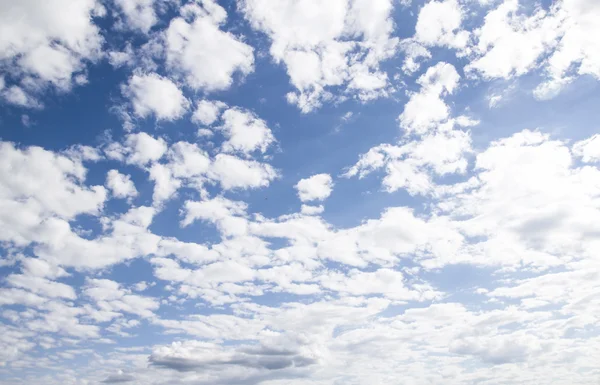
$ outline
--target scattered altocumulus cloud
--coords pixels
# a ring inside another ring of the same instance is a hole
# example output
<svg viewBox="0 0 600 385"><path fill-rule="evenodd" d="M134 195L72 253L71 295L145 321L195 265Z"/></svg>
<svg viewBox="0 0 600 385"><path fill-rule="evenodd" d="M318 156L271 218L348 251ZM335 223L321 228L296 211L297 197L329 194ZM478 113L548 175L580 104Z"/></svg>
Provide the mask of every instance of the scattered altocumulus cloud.
<svg viewBox="0 0 600 385"><path fill-rule="evenodd" d="M0 382L7 385L168 384L328 385L333 384L592 384L599 378L600 334L600 141L594 108L600 76L600 4L595 0L563 0L535 5L519 0L482 1L302 0L173 1L155 0L0 0L0 291Z"/></svg>

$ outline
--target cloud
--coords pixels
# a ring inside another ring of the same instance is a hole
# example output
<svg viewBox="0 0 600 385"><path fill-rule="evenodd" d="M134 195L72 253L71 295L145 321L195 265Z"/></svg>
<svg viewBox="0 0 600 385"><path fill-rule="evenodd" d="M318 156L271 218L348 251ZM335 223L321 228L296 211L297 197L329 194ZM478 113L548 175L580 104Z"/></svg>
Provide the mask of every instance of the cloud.
<svg viewBox="0 0 600 385"><path fill-rule="evenodd" d="M107 378L100 382L105 383L112 384L117 383L121 383L133 381L135 380L135 377L131 375L120 372L121 373L109 375Z"/></svg>
<svg viewBox="0 0 600 385"><path fill-rule="evenodd" d="M5 273L0 288L0 367L8 382L56 385L85 383L302 385L396 383L400 372L405 383L586 384L597 377L595 357L600 355L599 253L600 205L599 135L584 133L589 116L580 109L571 127L556 132L559 121L543 119L536 109L578 77L565 100L594 97L597 4L591 0L566 0L539 7L510 0L475 4L445 0L415 4L413 15L388 0L279 1L239 0L238 12L209 0L187 2L124 0L107 3L108 15L97 2L57 0L52 5L28 0L0 14L0 94L7 114L2 124L19 128L24 108L58 107L57 111L26 112L35 122L23 144L0 142L0 266ZM85 92L75 95L75 104L119 94L121 81L126 103L111 109L125 119L125 129L96 139L97 123L102 124L101 103L86 104L95 124L81 120L81 144L72 135L70 110L60 113L68 89L89 82ZM299 117L266 101L278 95L307 112L331 102L321 115L300 119L308 124L338 124L346 118L378 133L345 132L332 138L321 134L308 158L289 148L308 149L292 131ZM392 100L361 108L360 103L394 94L404 89L395 131ZM488 110L518 84L535 88L532 96L513 91L497 110ZM260 66L240 95L233 83L254 71L254 53ZM281 84L264 60L271 60L288 75L290 85ZM526 120L513 116L512 104L535 105ZM350 167L336 172L345 177L332 197L334 168L350 163ZM314 167L320 161L331 173L297 177ZM166 129L143 119L175 121ZM552 102L553 113L564 114L566 106ZM60 135L47 135L56 125L65 128ZM91 66L105 57L107 66ZM533 121L540 129L522 129ZM417 74L424 61L433 62ZM219 90L218 101L208 95Z"/></svg>
<svg viewBox="0 0 600 385"><path fill-rule="evenodd" d="M390 0L367 1L363 0L335 0L324 4L314 1L295 2L291 1L284 1L275 5L265 0L245 0L240 3L245 16L254 28L267 34L271 41L270 54L277 63L283 63L286 67L291 84L296 88L296 92L289 93L287 97L289 102L298 106L302 112L308 112L317 108L324 102L336 98L331 91L334 87L342 87L345 93L364 101L388 95L390 89L387 74L380 69L380 63L394 55L399 39L392 37L393 22L390 16L393 6Z"/></svg>
<svg viewBox="0 0 600 385"><path fill-rule="evenodd" d="M122 92L126 97L130 99L135 115L142 118L146 118L153 115L159 120L175 120L181 118L187 111L190 104L176 84L170 80L154 73L140 75L135 74L130 78L127 84L122 87Z"/></svg>
<svg viewBox="0 0 600 385"><path fill-rule="evenodd" d="M123 13L126 19L125 25L133 29L137 29L144 33L148 33L151 28L157 23L158 19L154 9L154 0L115 0L115 3Z"/></svg>
<svg viewBox="0 0 600 385"><path fill-rule="evenodd" d="M14 74L13 80L21 83L21 87L29 87L34 94L50 85L61 91L68 91L76 82L76 76L84 71L88 61L95 61L102 56L101 51L103 40L98 27L92 22L92 16L101 15L103 8L96 0L61 0L51 3L41 0L31 0L17 4L3 3L0 7L0 22L1 27L0 38L0 58ZM13 103L28 107L40 107L36 103L17 103L14 94L9 100ZM70 12L63 12L66 8Z"/></svg>
<svg viewBox="0 0 600 385"><path fill-rule="evenodd" d="M167 151L167 143L161 138L157 139L144 132L127 135L123 144L116 142L111 143L103 150L109 158L140 166L143 166L151 162L159 161Z"/></svg>
<svg viewBox="0 0 600 385"><path fill-rule="evenodd" d="M246 233L247 221L243 218L246 214L247 205L242 202L232 201L222 197L216 197L216 198L204 201L197 202L193 201L186 201L183 210L185 217L181 222L182 226L187 226L199 218L216 224L219 228L222 234L231 235L242 235Z"/></svg>
<svg viewBox="0 0 600 385"><path fill-rule="evenodd" d="M105 279L88 279L86 287L83 291L85 295L94 300L97 306L104 311L117 312L124 312L137 315L146 318L150 318L154 316L153 311L159 308L159 302L153 298L141 296L136 294L132 294L127 290L121 288L118 282Z"/></svg>
<svg viewBox="0 0 600 385"><path fill-rule="evenodd" d="M278 176L277 172L271 165L251 160L247 160L226 154L218 154L215 159L207 175L212 179L219 182L221 186L224 190L255 188L268 186L268 184Z"/></svg>
<svg viewBox="0 0 600 385"><path fill-rule="evenodd" d="M573 153L582 159L582 161L587 163L598 162L600 159L600 135L593 135L593 136L584 140L577 142L573 145Z"/></svg>
<svg viewBox="0 0 600 385"><path fill-rule="evenodd" d="M223 112L222 116L223 124L218 128L225 136L227 140L222 145L223 152L239 152L246 154L256 151L264 153L267 149L275 140L271 131L264 120L257 117L250 111L237 108L230 108Z"/></svg>
<svg viewBox="0 0 600 385"><path fill-rule="evenodd" d="M441 97L454 92L458 85L460 77L452 64L441 62L428 68L426 72L418 78L417 82L421 87L419 91L411 94L409 100L406 104L402 113L399 117L401 127L405 129L407 133L423 134L448 118L450 113L449 108Z"/></svg>
<svg viewBox="0 0 600 385"><path fill-rule="evenodd" d="M2 207L0 218L1 240L19 245L26 245L38 239L46 220L52 218L72 219L83 213L97 215L103 207L107 194L103 186L85 186L86 169L80 160L74 160L38 147L18 148L9 142L1 142L0 147L0 172L1 180L0 199ZM12 212L20 212L19 216L12 216Z"/></svg>
<svg viewBox="0 0 600 385"><path fill-rule="evenodd" d="M33 96L25 91L20 87L14 85L4 90L3 90L1 94L5 101L9 103L17 106L30 108L34 108L38 109L44 106Z"/></svg>
<svg viewBox="0 0 600 385"><path fill-rule="evenodd" d="M69 299L73 300L77 298L74 289L70 286L59 282L51 281L45 278L21 274L11 274L6 279L11 286L23 288L39 295L47 297L56 297Z"/></svg>
<svg viewBox="0 0 600 385"><path fill-rule="evenodd" d="M298 192L298 196L302 202L317 200L325 200L331 194L333 187L333 182L331 176L328 174L317 174L308 178L300 180L295 186Z"/></svg>
<svg viewBox="0 0 600 385"><path fill-rule="evenodd" d="M270 370L280 370L305 367L317 363L316 359L309 356L302 356L299 351L274 347L252 346L243 346L237 349L225 350L213 344L190 341L184 343L175 343L170 346L158 347L149 358L152 365L173 369L181 372L194 371L199 371L217 367L223 367L222 371L228 366L238 366L251 369Z"/></svg>
<svg viewBox="0 0 600 385"><path fill-rule="evenodd" d="M301 213L307 215L316 215L320 214L324 211L324 207L322 205L316 206L307 205L303 204L301 207Z"/></svg>
<svg viewBox="0 0 600 385"><path fill-rule="evenodd" d="M113 169L108 172L107 175L106 186L111 190L114 197L119 198L128 198L137 196L138 194L137 190L129 175L124 175Z"/></svg>
<svg viewBox="0 0 600 385"><path fill-rule="evenodd" d="M425 46L446 46L459 49L465 47L469 38L469 33L461 29L461 24L463 17L462 9L457 1L453 0L445 1L431 1L425 4L419 12L414 39Z"/></svg>
<svg viewBox="0 0 600 385"><path fill-rule="evenodd" d="M198 101L196 109L192 117L192 121L201 124L206 125L210 125L217 121L220 116L221 110L226 107L226 104L218 101L201 100Z"/></svg>
<svg viewBox="0 0 600 385"><path fill-rule="evenodd" d="M220 28L226 21L228 12L213 0L205 0L198 4L194 3L187 4L180 9L181 17L172 18L169 26L164 33L164 38L166 45L166 63L171 70L183 76L187 86L197 90L214 91L228 89L233 83L234 74L246 75L254 71L254 61L253 48L243 42L239 38L228 32L224 32Z"/></svg>

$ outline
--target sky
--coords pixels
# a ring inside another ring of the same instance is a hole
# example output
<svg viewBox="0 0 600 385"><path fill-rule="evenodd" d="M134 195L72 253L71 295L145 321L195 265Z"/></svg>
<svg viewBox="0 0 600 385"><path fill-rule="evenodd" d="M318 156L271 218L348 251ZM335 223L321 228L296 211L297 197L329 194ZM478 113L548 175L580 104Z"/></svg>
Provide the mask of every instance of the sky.
<svg viewBox="0 0 600 385"><path fill-rule="evenodd" d="M0 0L0 384L5 385L263 385L598 384L600 380L600 65L600 3L596 0L43 0Z"/></svg>

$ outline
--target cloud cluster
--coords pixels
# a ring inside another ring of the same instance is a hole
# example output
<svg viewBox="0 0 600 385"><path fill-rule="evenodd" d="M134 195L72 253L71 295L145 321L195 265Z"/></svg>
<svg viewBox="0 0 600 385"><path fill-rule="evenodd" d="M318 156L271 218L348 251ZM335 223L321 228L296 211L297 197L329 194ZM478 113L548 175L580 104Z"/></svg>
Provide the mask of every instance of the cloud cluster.
<svg viewBox="0 0 600 385"><path fill-rule="evenodd" d="M594 83L600 76L597 0L563 0L534 7L517 0L471 3L453 0L434 0L413 6L388 0L242 0L229 4L210 0L188 1L124 0L28 0L17 2L0 1L0 93L8 124L21 117L30 139L7 130L0 148L0 378L9 385L164 384L324 385L329 384L588 384L599 377L596 358L600 355L600 135L574 118L565 131L540 118L538 129L502 117L512 95L505 82L527 76L533 86L525 92L541 104L581 76ZM111 80L109 102L89 107L122 118L125 130L114 129L85 144L34 132L52 127L52 114L20 111L24 108L40 109L89 80ZM349 132L323 133L308 146L302 139L315 131L290 132L295 125L340 123L340 116ZM290 84L270 88L278 70L285 70ZM272 89L300 111L270 102ZM330 110L344 101L351 107L330 120ZM363 102L388 97L382 104L363 106ZM328 104L321 115L302 115Z"/></svg>

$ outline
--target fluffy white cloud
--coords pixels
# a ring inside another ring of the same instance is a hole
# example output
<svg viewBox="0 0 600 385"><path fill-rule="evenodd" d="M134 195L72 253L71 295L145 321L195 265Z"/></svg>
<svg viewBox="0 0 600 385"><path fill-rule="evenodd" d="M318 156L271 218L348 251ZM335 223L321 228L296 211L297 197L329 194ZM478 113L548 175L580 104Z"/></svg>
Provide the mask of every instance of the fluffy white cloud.
<svg viewBox="0 0 600 385"><path fill-rule="evenodd" d="M75 76L85 70L85 61L98 59L103 41L98 28L92 21L92 16L102 14L103 7L95 0L59 0L52 2L40 0L30 0L17 3L9 2L0 2L0 59L2 63L0 71L12 72L23 85L29 87L32 93L49 84L63 91L69 90L75 82ZM20 103L27 107L33 105Z"/></svg>
<svg viewBox="0 0 600 385"><path fill-rule="evenodd" d="M195 89L210 91L227 89L232 85L234 74L246 75L253 71L254 61L253 48L243 42L231 33L222 31L220 27L226 22L228 12L213 0L204 0L198 3L191 3L184 6L180 9L181 16L173 19L165 33L167 64L172 70L182 74L186 81L186 85Z"/></svg>
<svg viewBox="0 0 600 385"><path fill-rule="evenodd" d="M185 217L181 223L184 227L199 219L205 220L217 224L222 234L230 235L235 234L243 235L246 232L247 222L244 218L247 207L246 203L233 201L222 197L217 197L210 200L197 202L191 201L187 201L184 206Z"/></svg>
<svg viewBox="0 0 600 385"><path fill-rule="evenodd" d="M294 186L297 189L299 198L303 202L315 200L325 200L331 194L333 187L333 182L332 177L328 174L317 174L308 178L302 179Z"/></svg>
<svg viewBox="0 0 600 385"><path fill-rule="evenodd" d="M463 17L462 10L457 0L437 1L434 0L427 3L421 8L418 15L415 34L414 38L419 42L427 46L436 46L434 45L447 46L453 48L464 48L468 42L469 34L467 31L461 30L461 24Z"/></svg>
<svg viewBox="0 0 600 385"><path fill-rule="evenodd" d="M129 198L137 196L138 192L134 184L129 175L122 174L117 170L112 169L107 174L106 186L112 191L113 196L120 198Z"/></svg>
<svg viewBox="0 0 600 385"><path fill-rule="evenodd" d="M5 101L11 104L18 106L32 108L39 108L44 107L35 97L28 93L24 91L22 87L16 86L12 86L4 90L2 90L1 95Z"/></svg>
<svg viewBox="0 0 600 385"><path fill-rule="evenodd" d="M427 69L425 74L421 75L417 81L421 88L418 92L410 94L410 99L406 104L402 113L399 117L400 125L409 133L423 134L448 118L450 113L449 108L442 99L442 96L453 93L458 85L460 77L452 64L441 62Z"/></svg>
<svg viewBox="0 0 600 385"><path fill-rule="evenodd" d="M316 206L307 205L303 204L301 207L301 213L307 215L316 215L320 214L324 211L324 207L322 205Z"/></svg>
<svg viewBox="0 0 600 385"><path fill-rule="evenodd" d="M393 37L393 22L390 16L393 6L390 0L369 1L365 0L334 0L325 3L313 0L300 2L288 0L274 4L264 0L245 0L240 2L245 15L254 28L267 34L272 41L270 52L275 61L285 64L291 82L297 91L288 95L288 101L298 106L304 113L319 107L322 103L334 97L329 89L341 85L348 95L355 96L362 100L369 100L388 94L389 83L386 74L380 70L380 63L395 54L398 39Z"/></svg>
<svg viewBox="0 0 600 385"><path fill-rule="evenodd" d="M474 31L477 42L473 49L479 56L467 66L466 71L477 71L487 78L506 78L516 75L521 75L531 70L536 64L539 57L545 52L549 45L554 44L559 33L558 20L547 16L545 11L541 10L529 17L518 12L519 8L519 0L506 0L495 9L487 14L482 27Z"/></svg>
<svg viewBox="0 0 600 385"><path fill-rule="evenodd" d="M226 104L218 101L200 100L197 104L196 110L194 112L192 117L192 121L201 124L206 125L210 125L219 119L220 113L222 109L226 107Z"/></svg>
<svg viewBox="0 0 600 385"><path fill-rule="evenodd" d="M265 187L273 180L278 177L278 173L271 165L251 160L242 159L228 154L218 154L215 158L208 173L209 177L219 182L222 188L226 190Z"/></svg>
<svg viewBox="0 0 600 385"><path fill-rule="evenodd" d="M109 158L124 161L129 164L143 166L151 162L159 161L167 151L167 143L161 138L157 139L144 132L127 135L124 144L113 142L106 147L104 151Z"/></svg>
<svg viewBox="0 0 600 385"><path fill-rule="evenodd" d="M231 108L223 112L222 116L223 124L219 128L223 133L227 139L222 145L223 152L240 152L244 154L248 154L255 151L265 152L270 144L275 140L270 129L267 125L265 121L257 117L250 111L237 108Z"/></svg>
<svg viewBox="0 0 600 385"><path fill-rule="evenodd" d="M126 25L140 30L142 32L147 33L158 20L154 8L154 0L115 0L115 4L120 8L124 15L126 20Z"/></svg>
<svg viewBox="0 0 600 385"><path fill-rule="evenodd" d="M73 160L38 147L30 147L22 150L7 142L1 142L0 147L0 212L1 240L25 245L37 239L44 225L44 221L52 217L69 220L83 213L97 215L102 208L107 195L105 188L101 186L88 187L84 185L87 170L79 160ZM18 216L11 215L16 212L20 212Z"/></svg>
<svg viewBox="0 0 600 385"><path fill-rule="evenodd" d="M153 115L159 120L173 120L181 118L186 112L190 104L176 84L166 78L154 73L148 74L134 74L129 80L127 84L122 87L122 91L125 96L130 99L135 115L144 118Z"/></svg>

